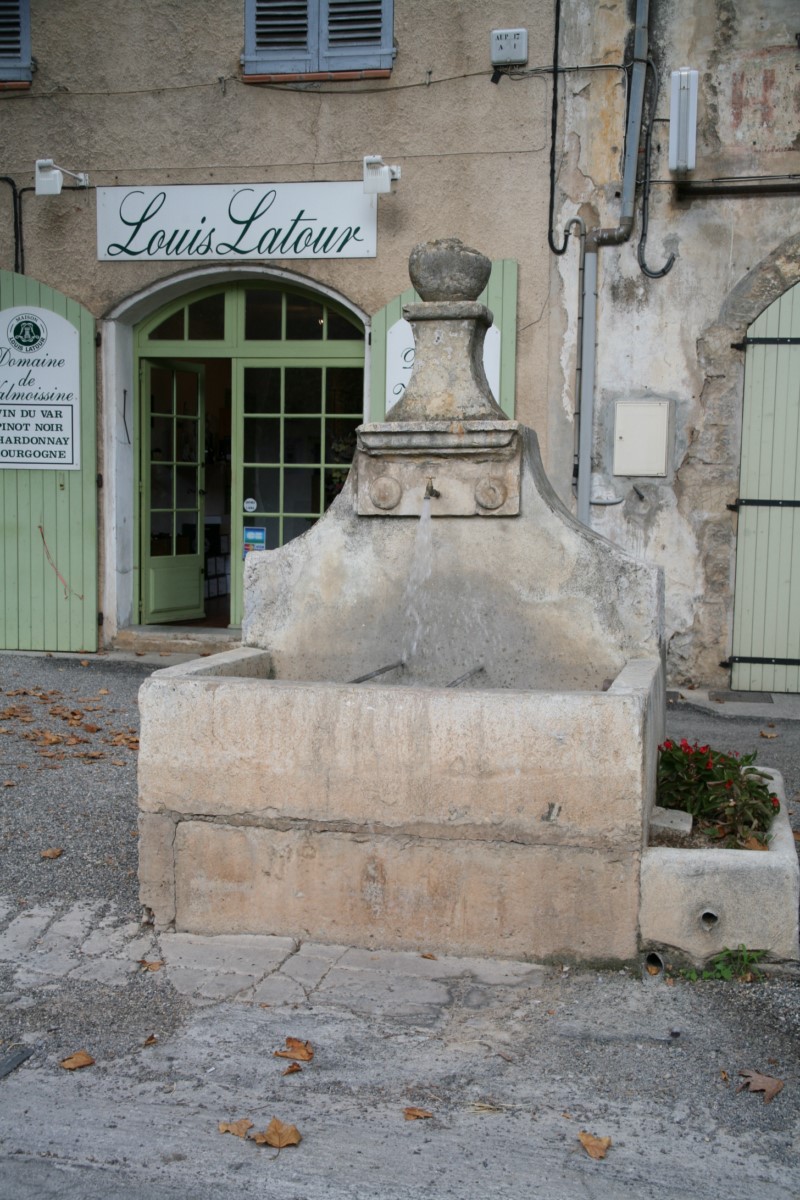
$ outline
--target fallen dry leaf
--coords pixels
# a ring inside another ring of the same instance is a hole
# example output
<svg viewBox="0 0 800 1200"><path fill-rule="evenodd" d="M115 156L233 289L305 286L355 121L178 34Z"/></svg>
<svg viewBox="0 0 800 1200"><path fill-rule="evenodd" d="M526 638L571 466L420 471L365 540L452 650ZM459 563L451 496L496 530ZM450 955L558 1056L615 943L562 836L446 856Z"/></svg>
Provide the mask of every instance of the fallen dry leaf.
<svg viewBox="0 0 800 1200"><path fill-rule="evenodd" d="M649 975L654 976L658 975L661 971L661 967L653 963L646 963L646 970Z"/></svg>
<svg viewBox="0 0 800 1200"><path fill-rule="evenodd" d="M282 1073L283 1076L291 1075L292 1074L301 1072L302 1068L299 1063L295 1061L290 1063L285 1069Z"/></svg>
<svg viewBox="0 0 800 1200"><path fill-rule="evenodd" d="M107 695L109 694L109 690L104 688L102 688L98 690L98 695Z"/></svg>
<svg viewBox="0 0 800 1200"><path fill-rule="evenodd" d="M16 782L8 780L3 782L3 787L8 788L12 788L16 786Z"/></svg>
<svg viewBox="0 0 800 1200"><path fill-rule="evenodd" d="M726 1070L722 1069L720 1072L720 1077L722 1082L727 1086L729 1082L729 1076Z"/></svg>
<svg viewBox="0 0 800 1200"><path fill-rule="evenodd" d="M228 1133L241 1138L245 1138L249 1129L253 1128L254 1123L245 1117L234 1122L219 1122L218 1129L221 1134Z"/></svg>
<svg viewBox="0 0 800 1200"><path fill-rule="evenodd" d="M40 857L47 859L58 859L62 854L64 849L53 847L45 850L41 852Z"/></svg>
<svg viewBox="0 0 800 1200"><path fill-rule="evenodd" d="M80 660L80 666L84 667L88 667L90 665L89 660Z"/></svg>
<svg viewBox="0 0 800 1200"><path fill-rule="evenodd" d="M561 1115L563 1118L568 1120L572 1120L572 1114L567 1111L563 1111Z"/></svg>
<svg viewBox="0 0 800 1200"><path fill-rule="evenodd" d="M743 848L750 850L761 851L768 851L769 847L761 842L756 836L752 835L743 843Z"/></svg>
<svg viewBox="0 0 800 1200"><path fill-rule="evenodd" d="M433 1117L433 1112L414 1106L409 1106L403 1110L405 1120L429 1119Z"/></svg>
<svg viewBox="0 0 800 1200"><path fill-rule="evenodd" d="M154 972L159 970L164 966L164 962L161 960L152 960L140 959L142 960L137 960L143 970Z"/></svg>
<svg viewBox="0 0 800 1200"><path fill-rule="evenodd" d="M152 1033L143 1043L143 1047L149 1047L156 1044L158 1041L158 1036Z"/></svg>
<svg viewBox="0 0 800 1200"><path fill-rule="evenodd" d="M75 1070L87 1067L93 1065L95 1062L94 1058L85 1050L81 1050L60 1061L59 1065L66 1070Z"/></svg>
<svg viewBox="0 0 800 1200"><path fill-rule="evenodd" d="M737 1093L745 1089L755 1092L764 1092L764 1103L770 1103L775 1096L784 1088L784 1081L752 1070L743 1070L738 1073L744 1079L737 1089Z"/></svg>
<svg viewBox="0 0 800 1200"><path fill-rule="evenodd" d="M437 956L432 953L421 953L420 957L427 960L432 960L437 961Z"/></svg>
<svg viewBox="0 0 800 1200"><path fill-rule="evenodd" d="M777 732L773 732L762 730L760 732L760 737L767 739L775 739L779 736Z"/></svg>
<svg viewBox="0 0 800 1200"><path fill-rule="evenodd" d="M249 1135L250 1139L259 1145L268 1145L279 1150L285 1147L299 1144L302 1139L301 1135L295 1126L286 1124L274 1116L263 1133Z"/></svg>
<svg viewBox="0 0 800 1200"><path fill-rule="evenodd" d="M598 1137L585 1131L580 1131L578 1138L589 1156L597 1160L605 1158L606 1154L612 1143L611 1137Z"/></svg>
<svg viewBox="0 0 800 1200"><path fill-rule="evenodd" d="M286 1037L286 1049L275 1051L273 1056L291 1059L296 1061L309 1062L313 1060L314 1052L310 1042L292 1037Z"/></svg>

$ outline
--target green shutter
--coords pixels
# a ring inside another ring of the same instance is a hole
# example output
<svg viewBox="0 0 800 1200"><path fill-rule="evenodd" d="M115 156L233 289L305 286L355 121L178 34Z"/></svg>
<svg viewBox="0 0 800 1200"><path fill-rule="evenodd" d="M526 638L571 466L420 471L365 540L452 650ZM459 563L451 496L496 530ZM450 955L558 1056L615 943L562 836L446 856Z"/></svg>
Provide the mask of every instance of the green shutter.
<svg viewBox="0 0 800 1200"><path fill-rule="evenodd" d="M514 418L515 408L517 265L515 260L499 260L493 263L489 283L478 299L480 303L486 304L494 314L494 322L500 330L500 394L497 398L503 411L510 417ZM377 423L386 419L386 386L387 334L394 324L401 319L403 305L419 302L420 298L412 287L391 301L372 317L369 420Z"/></svg>
<svg viewBox="0 0 800 1200"><path fill-rule="evenodd" d="M0 270L0 309L28 306L53 312L69 321L79 332L81 408L81 470L0 468L0 526L3 530L0 551L0 648L64 651L89 651L97 648L97 517L95 371L94 317L76 302L26 277Z"/></svg>
<svg viewBox="0 0 800 1200"><path fill-rule="evenodd" d="M739 498L749 502L739 506L732 653L732 687L738 690L800 692L800 283L768 307L747 331Z"/></svg>

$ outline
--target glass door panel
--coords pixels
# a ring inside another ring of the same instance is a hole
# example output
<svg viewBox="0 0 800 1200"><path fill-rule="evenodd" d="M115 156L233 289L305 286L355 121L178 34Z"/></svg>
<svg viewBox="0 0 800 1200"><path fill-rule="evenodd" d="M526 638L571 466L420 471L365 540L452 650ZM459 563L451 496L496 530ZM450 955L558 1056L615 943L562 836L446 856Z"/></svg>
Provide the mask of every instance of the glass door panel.
<svg viewBox="0 0 800 1200"><path fill-rule="evenodd" d="M203 368L193 363L143 362L142 514L143 622L150 623L195 619L204 615L203 586L203 484L205 433L204 423Z"/></svg>

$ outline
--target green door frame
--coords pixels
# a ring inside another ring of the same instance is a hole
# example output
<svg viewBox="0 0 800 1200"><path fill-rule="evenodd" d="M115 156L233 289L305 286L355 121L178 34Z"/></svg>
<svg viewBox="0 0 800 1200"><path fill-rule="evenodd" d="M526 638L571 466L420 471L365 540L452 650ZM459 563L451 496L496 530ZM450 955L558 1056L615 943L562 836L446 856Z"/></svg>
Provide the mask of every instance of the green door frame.
<svg viewBox="0 0 800 1200"><path fill-rule="evenodd" d="M288 285L282 280L261 281L254 279L205 287L171 302L146 319L136 330L135 346L137 377L140 381L136 412L142 414L141 367L146 360L168 361L174 365L216 358L228 359L231 363L232 410L231 449L232 485L231 508L231 626L238 626L241 622L243 600L243 496L242 459L244 436L244 371L246 366L335 366L365 368L365 337L327 339L329 314L343 316L352 325L355 315L325 294L310 288ZM246 339L245 293L252 288L281 293L284 298L280 340ZM287 337L286 297L304 295L324 307L324 327L322 340L292 340ZM190 307L218 293L224 293L224 325L216 338L191 338ZM140 581L140 605L145 582L141 509L139 503L136 515L136 567ZM177 337L151 336L181 309L185 310L181 337L179 320ZM143 423L140 417L137 427L140 431L140 445L136 460L137 477L135 483L137 496L144 493L143 453L141 434Z"/></svg>

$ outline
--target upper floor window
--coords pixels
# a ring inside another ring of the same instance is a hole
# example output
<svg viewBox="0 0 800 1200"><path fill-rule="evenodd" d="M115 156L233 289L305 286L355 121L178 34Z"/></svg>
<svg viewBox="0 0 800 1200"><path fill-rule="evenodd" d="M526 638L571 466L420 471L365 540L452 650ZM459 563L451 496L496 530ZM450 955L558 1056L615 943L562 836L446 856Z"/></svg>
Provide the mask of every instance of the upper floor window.
<svg viewBox="0 0 800 1200"><path fill-rule="evenodd" d="M245 76L295 74L331 74L356 71L389 71L394 58L393 35L393 0L245 0L245 48L242 60Z"/></svg>
<svg viewBox="0 0 800 1200"><path fill-rule="evenodd" d="M7 82L29 82L32 77L32 71L29 0L0 0L0 84Z"/></svg>

